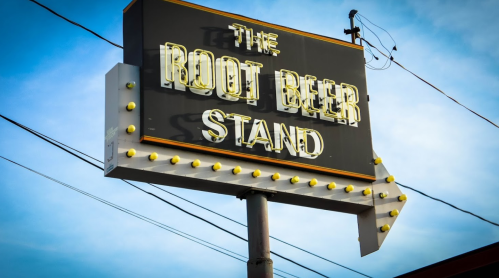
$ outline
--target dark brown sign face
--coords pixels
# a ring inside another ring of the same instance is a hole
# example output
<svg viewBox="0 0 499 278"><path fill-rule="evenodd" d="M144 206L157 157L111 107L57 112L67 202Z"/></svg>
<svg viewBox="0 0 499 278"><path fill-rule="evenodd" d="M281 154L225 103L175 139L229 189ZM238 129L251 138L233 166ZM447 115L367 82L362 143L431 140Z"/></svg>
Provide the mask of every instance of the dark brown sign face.
<svg viewBox="0 0 499 278"><path fill-rule="evenodd" d="M362 47L342 41L303 32L179 1L139 0L127 7L124 16L124 62L141 67L141 142L188 149L241 159L369 180L374 180L373 156L363 52Z"/></svg>

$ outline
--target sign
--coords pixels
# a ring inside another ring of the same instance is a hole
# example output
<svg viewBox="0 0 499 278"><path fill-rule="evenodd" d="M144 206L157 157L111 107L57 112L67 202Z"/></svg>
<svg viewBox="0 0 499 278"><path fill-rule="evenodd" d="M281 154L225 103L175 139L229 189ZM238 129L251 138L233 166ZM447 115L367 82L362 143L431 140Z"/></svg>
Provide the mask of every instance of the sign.
<svg viewBox="0 0 499 278"><path fill-rule="evenodd" d="M210 9L179 1L137 1L124 13L124 63L141 66L142 101L141 142L178 147L225 156L373 181L374 177L370 123L364 63L363 48L353 44ZM127 29L127 24L135 26Z"/></svg>
<svg viewBox="0 0 499 278"><path fill-rule="evenodd" d="M124 64L117 64L106 76L105 176L161 184L236 196L251 188L276 192L271 201L349 213L358 215L361 255L378 250L397 216L391 212L401 210L405 200L381 162L372 149L363 52L361 46L175 0L138 0L131 3L124 11Z"/></svg>

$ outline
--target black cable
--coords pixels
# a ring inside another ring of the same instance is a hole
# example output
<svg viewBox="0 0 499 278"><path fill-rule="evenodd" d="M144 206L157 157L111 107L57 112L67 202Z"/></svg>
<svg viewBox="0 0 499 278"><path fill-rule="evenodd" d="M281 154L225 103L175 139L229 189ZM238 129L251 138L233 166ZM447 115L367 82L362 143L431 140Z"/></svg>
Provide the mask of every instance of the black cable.
<svg viewBox="0 0 499 278"><path fill-rule="evenodd" d="M392 36L389 33L389 32L377 25L373 23L368 19L366 17L356 13L355 18L361 23L362 29L362 37L365 37L364 32L364 28L367 28L378 40L383 47L389 54L390 58L386 58L384 65L380 68L376 68L372 66L365 66L369 69L374 70L385 70L391 67L391 60L392 52L397 49L396 48L396 43ZM363 23L363 22L360 16L364 18L373 25L384 31L389 35L392 40L394 44L392 50L388 50L384 45L379 37L376 33ZM366 51L375 57L370 48L368 44L365 49ZM387 65L388 62L388 67Z"/></svg>
<svg viewBox="0 0 499 278"><path fill-rule="evenodd" d="M432 199L446 204L458 210L472 215L480 219L496 226L499 226L497 223L490 221L475 214L461 209L455 206L437 198L432 197L422 192L408 186L403 185L397 182L396 183L403 187L410 189L419 193L427 197ZM371 277L364 274L334 262L324 258L320 256L298 247L283 241L270 235L271 239L272 238L293 247L312 255L337 265L344 268L352 271L367 277ZM177 195L160 188L154 185L149 183L152 186L199 207L209 211L231 221L243 226L247 227L247 226L237 221L222 215L190 201ZM163 199L155 195L137 187L127 181L123 180L123 181L140 190L147 193L152 195L185 212L193 216L218 227L214 224L206 220L202 219ZM23 125L0 114L0 118L1 117L19 127L23 128L29 132L34 134L39 132L33 130ZM232 233L222 228L219 228L243 240L247 241L247 240ZM307 268L295 262L285 258L285 259L305 268ZM62 149L72 154L72 153L57 145L53 144L57 147ZM74 154L73 155L89 163L91 163L82 158ZM104 169L93 164L91 164L102 170ZM281 257L279 254L275 254L272 252L275 255Z"/></svg>
<svg viewBox="0 0 499 278"><path fill-rule="evenodd" d="M122 179L122 181L141 191L158 199L183 212L200 220L217 228L235 237L247 242L247 239L244 238L219 226L205 219L204 218L190 212L160 197L139 187L134 185L131 183L127 181Z"/></svg>
<svg viewBox="0 0 499 278"><path fill-rule="evenodd" d="M370 54L371 54L371 60L370 58L369 62L365 62L366 65L370 63L374 58L374 55L371 50L369 46L370 45L366 45L365 50L367 52ZM363 27L364 25L361 19L360 18L359 16L358 18L356 14L355 16L359 21L361 23L362 29L361 28L362 33L362 37L366 36L364 34L364 29Z"/></svg>
<svg viewBox="0 0 499 278"><path fill-rule="evenodd" d="M493 225L498 226L499 226L499 224L486 219L473 213L462 209L457 207L456 206L442 200L428 195L420 191L413 188L399 183L400 182L394 182L397 184L405 188L409 189L418 193L424 196L434 200L445 204L453 208L465 213L469 214Z"/></svg>
<svg viewBox="0 0 499 278"><path fill-rule="evenodd" d="M43 137L49 138L61 144L60 142L49 137L28 127L23 125L0 114L0 117L17 126L48 142L57 147L69 153L101 170L104 170L104 168L100 167L77 155L51 142ZM220 229L226 232L243 240L247 241L247 240L225 229L220 227L213 223L187 211L163 199L156 195L146 191L134 185L127 181L123 180L125 182L139 190L151 195L186 213ZM149 183L152 186L156 188L192 204L211 212L226 219L234 222L240 225L247 227L246 225L202 206L161 188ZM312 255L344 268L355 272L368 277L370 277L364 274L332 261L326 259L320 256L291 244L274 237L270 236L272 238L293 247ZM102 162L96 159L68 146L63 144L63 145L84 155L89 157L102 163Z"/></svg>
<svg viewBox="0 0 499 278"><path fill-rule="evenodd" d="M187 211L162 198L154 194L144 190L140 188L125 180L122 180L125 182L139 190L156 198L174 207L183 212L196 218L217 228L231 235L244 241L248 242L248 240L240 236L221 227L201 217ZM269 252L279 257L297 265L308 270L318 274L324 277L329 277L319 272L307 267L279 254L272 251Z"/></svg>
<svg viewBox="0 0 499 278"><path fill-rule="evenodd" d="M198 242L194 240L180 234L170 230L171 228L166 225L148 218L139 214L126 209L100 198L93 195L77 188L69 185L56 179L49 176L43 174L25 166L4 157L0 156L3 159L23 168L64 186L80 193L96 200L114 208L147 222L154 225L188 239L204 246L221 253L241 261L246 262L243 260L238 258L211 247ZM152 222L160 223L161 224L156 224ZM181 232L182 233L188 235L187 233ZM193 236L189 235L190 236L194 238ZM217 245L211 244L215 246Z"/></svg>
<svg viewBox="0 0 499 278"><path fill-rule="evenodd" d="M246 225L242 223L223 215L207 208L191 201L175 194L171 192L161 188L153 184L149 183L148 184L150 185L173 196L174 196L184 201L210 212L226 219L233 222L245 227L247 227Z"/></svg>
<svg viewBox="0 0 499 278"><path fill-rule="evenodd" d="M392 51L388 51L379 38L372 30L363 24L361 19L358 18L362 25L374 34L378 39L381 44L390 54L390 56L386 55L366 40L362 38L369 46L373 47L390 61L392 61L405 70L409 72L419 79L431 86L455 102L498 128L499 126L491 121L465 106L446 94L435 86L423 79L394 60L391 54L394 49ZM89 32L111 44L122 49L123 47L108 40L89 29L75 22L68 19L45 6L34 0L29 0L48 10L48 11L61 18ZM499 224L490 221L470 212L463 210L437 198L432 197L414 189L397 183L402 186L415 191L425 196L448 205L463 212L470 214L494 225L499 226ZM340 265L300 248L270 236L270 237L308 253L321 258L335 264ZM394 38L386 30L373 23L363 15L358 14L375 26L381 29L387 33L393 41L396 47L396 45ZM62 148L60 148L73 155L98 168L103 170L104 169L85 159L74 154ZM149 192L143 190L129 183L130 185L167 203L167 201ZM205 208L207 210L227 219L242 225L245 225L227 217ZM204 220L218 228L223 230L241 239L244 239L206 220ZM271 251L275 255L292 262L305 268L306 267L299 264L277 254ZM194 203L178 196L165 190L164 191L193 204ZM34 131L33 134L54 145L55 144L38 135ZM202 218L189 213L180 208L175 206L177 208L193 216L202 220ZM53 140L63 145L80 153L80 152L55 140ZM370 277L351 269L346 268L368 277ZM368 52L373 56L372 51ZM9 121L8 119L0 115L3 118ZM94 158L94 160L100 161ZM89 155L84 154L85 156ZM323 275L317 272L318 274Z"/></svg>
<svg viewBox="0 0 499 278"><path fill-rule="evenodd" d="M374 31L373 31L368 27L364 25L360 19L360 17L358 18L361 23L362 26L366 28L377 37L378 40L386 51L389 52L389 56L385 61L384 65L380 68L368 68L372 70L384 70L388 69L391 65L391 60L393 49L390 51L384 46L380 39L376 34ZM369 50L372 54L372 52L368 43ZM388 66L386 68L386 64L389 62Z"/></svg>
<svg viewBox="0 0 499 278"><path fill-rule="evenodd" d="M84 158L77 155L63 148L47 139L38 134L27 127L24 126L0 114L0 117L17 126L29 132L43 140L57 147L74 156L90 164L99 169L104 170L103 168L89 161Z"/></svg>
<svg viewBox="0 0 499 278"><path fill-rule="evenodd" d="M350 268L340 264L327 259L323 257L306 250L289 243L279 239L270 235L269 236L269 237L280 242L292 247L324 260L346 269L357 273L364 276L369 277L371 277L367 275ZM225 216L193 202L174 194L155 185L148 183L152 186L156 188L174 196L192 204L217 215L242 226L247 227L247 225Z"/></svg>
<svg viewBox="0 0 499 278"><path fill-rule="evenodd" d="M247 240L242 237L223 228L201 217L187 211L160 197L150 192L144 190L136 186L125 180L121 180L137 189L158 199L189 215L190 215L217 228L238 238L247 242ZM17 126L22 128L40 138L63 150L84 161L103 171L104 171L104 168L100 167L85 159L79 156L48 140L26 127L0 114L0 118L1 117ZM284 257L276 253L272 253L277 256L281 257L299 266L316 273L322 276L328 277L314 270L300 264L294 261Z"/></svg>
<svg viewBox="0 0 499 278"><path fill-rule="evenodd" d="M119 48L123 49L123 47L122 46L110 41L93 31L69 19L59 14L51 9L40 3L34 0L28 0L42 7L50 12L55 15L65 20L70 23L79 27L91 33L101 39Z"/></svg>
<svg viewBox="0 0 499 278"><path fill-rule="evenodd" d="M363 26L369 30L378 40L384 49L388 52L390 52L384 45L378 35L367 26L363 24L359 17L356 18L361 22L362 26Z"/></svg>
<svg viewBox="0 0 499 278"><path fill-rule="evenodd" d="M106 200L96 196L77 188L44 174L18 163L4 157L0 156L3 159L23 168L46 178L52 181L62 185L84 195L123 212L163 229L199 244L233 258L243 262L247 262L246 261L223 252L219 250L199 242L200 241L216 247L244 258L249 259L245 256L237 253L189 234L181 231L165 224L152 219L145 216L122 207ZM299 277L281 270L276 268L273 269L287 274L294 277ZM276 273L275 273L276 275L284 277ZM190 239L192 238L197 240Z"/></svg>
<svg viewBox="0 0 499 278"><path fill-rule="evenodd" d="M87 157L103 164L104 164L104 162L93 157L82 152L67 145L48 136L30 128L26 126L20 124L16 122L16 123L29 130L32 131L37 134L48 139L57 143L78 153ZM0 117L4 117L2 116L0 115Z"/></svg>
<svg viewBox="0 0 499 278"><path fill-rule="evenodd" d="M377 25L372 22L366 17L359 13L357 13L356 16L360 16L367 20L370 23L375 26L384 31L389 35L393 42L396 47L396 43L395 41L388 31L381 27Z"/></svg>
<svg viewBox="0 0 499 278"><path fill-rule="evenodd" d="M351 271L357 273L366 277L372 277L365 274L350 268L332 261L318 255L310 252L306 250L291 244L281 240L272 236L268 236L278 241L293 247L309 254L319 258L336 265Z"/></svg>
<svg viewBox="0 0 499 278"><path fill-rule="evenodd" d="M496 127L499 128L499 126L490 120L481 115L462 104L455 99L451 97L435 86L417 75L403 66L399 63L392 57L391 56L391 60L400 67L413 75L430 86L444 95L459 105L481 118L485 120ZM363 38L360 38L367 43L372 47L374 47L377 51L383 55L388 58L389 57L369 42Z"/></svg>

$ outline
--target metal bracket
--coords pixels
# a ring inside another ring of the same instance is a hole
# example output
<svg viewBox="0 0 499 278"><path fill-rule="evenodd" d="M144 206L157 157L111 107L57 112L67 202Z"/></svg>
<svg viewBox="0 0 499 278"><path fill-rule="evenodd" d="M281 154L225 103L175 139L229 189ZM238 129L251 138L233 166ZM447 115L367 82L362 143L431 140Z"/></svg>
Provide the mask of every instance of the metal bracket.
<svg viewBox="0 0 499 278"><path fill-rule="evenodd" d="M274 195L278 192L271 190L264 189L252 187L247 189L246 189L237 194L236 198L238 198L241 200L245 199L247 194L261 193L265 194L267 197L268 198L274 197Z"/></svg>

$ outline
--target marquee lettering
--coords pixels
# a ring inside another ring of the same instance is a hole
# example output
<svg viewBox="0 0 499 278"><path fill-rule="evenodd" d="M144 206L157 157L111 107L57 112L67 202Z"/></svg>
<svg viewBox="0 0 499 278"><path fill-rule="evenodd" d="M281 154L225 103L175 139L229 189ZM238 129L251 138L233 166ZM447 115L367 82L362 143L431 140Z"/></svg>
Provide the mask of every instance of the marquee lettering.
<svg viewBox="0 0 499 278"><path fill-rule="evenodd" d="M248 105L257 106L260 99L259 76L263 64L247 60L242 63L235 57L225 56L216 59L211 51L199 49L189 52L183 45L168 42L160 46L161 86L167 88L185 92L187 87L192 93L208 97L212 96L215 90L216 97L230 102L245 101ZM306 74L302 77L296 72L285 68L275 72L275 95L277 111L333 122L356 128L361 120L358 89L354 85L336 82L329 79L318 80L316 76ZM271 133L267 122L263 119L254 119L251 124L251 117L234 113L226 114L218 109L203 111L202 120L207 129L202 131L203 137L210 142L219 143L232 136L223 123L228 120L234 121L234 141L236 146L251 148L260 144L266 151L279 153L286 149L290 155L313 159L317 158L323 151L324 145L322 137L316 130L291 126L287 127L282 123L273 123ZM256 43L257 51L276 56L281 52L276 49L278 34L254 33L252 29L240 24L234 23L228 27L234 31L235 44L237 48L246 40L246 49L250 50ZM252 125L248 137L244 133L244 124Z"/></svg>
<svg viewBox="0 0 499 278"><path fill-rule="evenodd" d="M291 156L297 156L310 159L315 159L323 152L324 146L323 138L319 132L312 129L289 126L289 130L283 123L274 123L272 132L270 132L267 122L262 119L254 119L252 125L250 134L246 137L244 133L244 124L250 124L251 117L234 113L226 114L219 109L205 110L202 115L202 120L208 130L203 129L202 133L205 139L214 143L220 143L230 136L226 126L222 123L226 120L231 120L235 122L234 129L235 146L241 146L246 145L247 148L252 148L258 144L262 145L266 151L280 153L285 147Z"/></svg>

